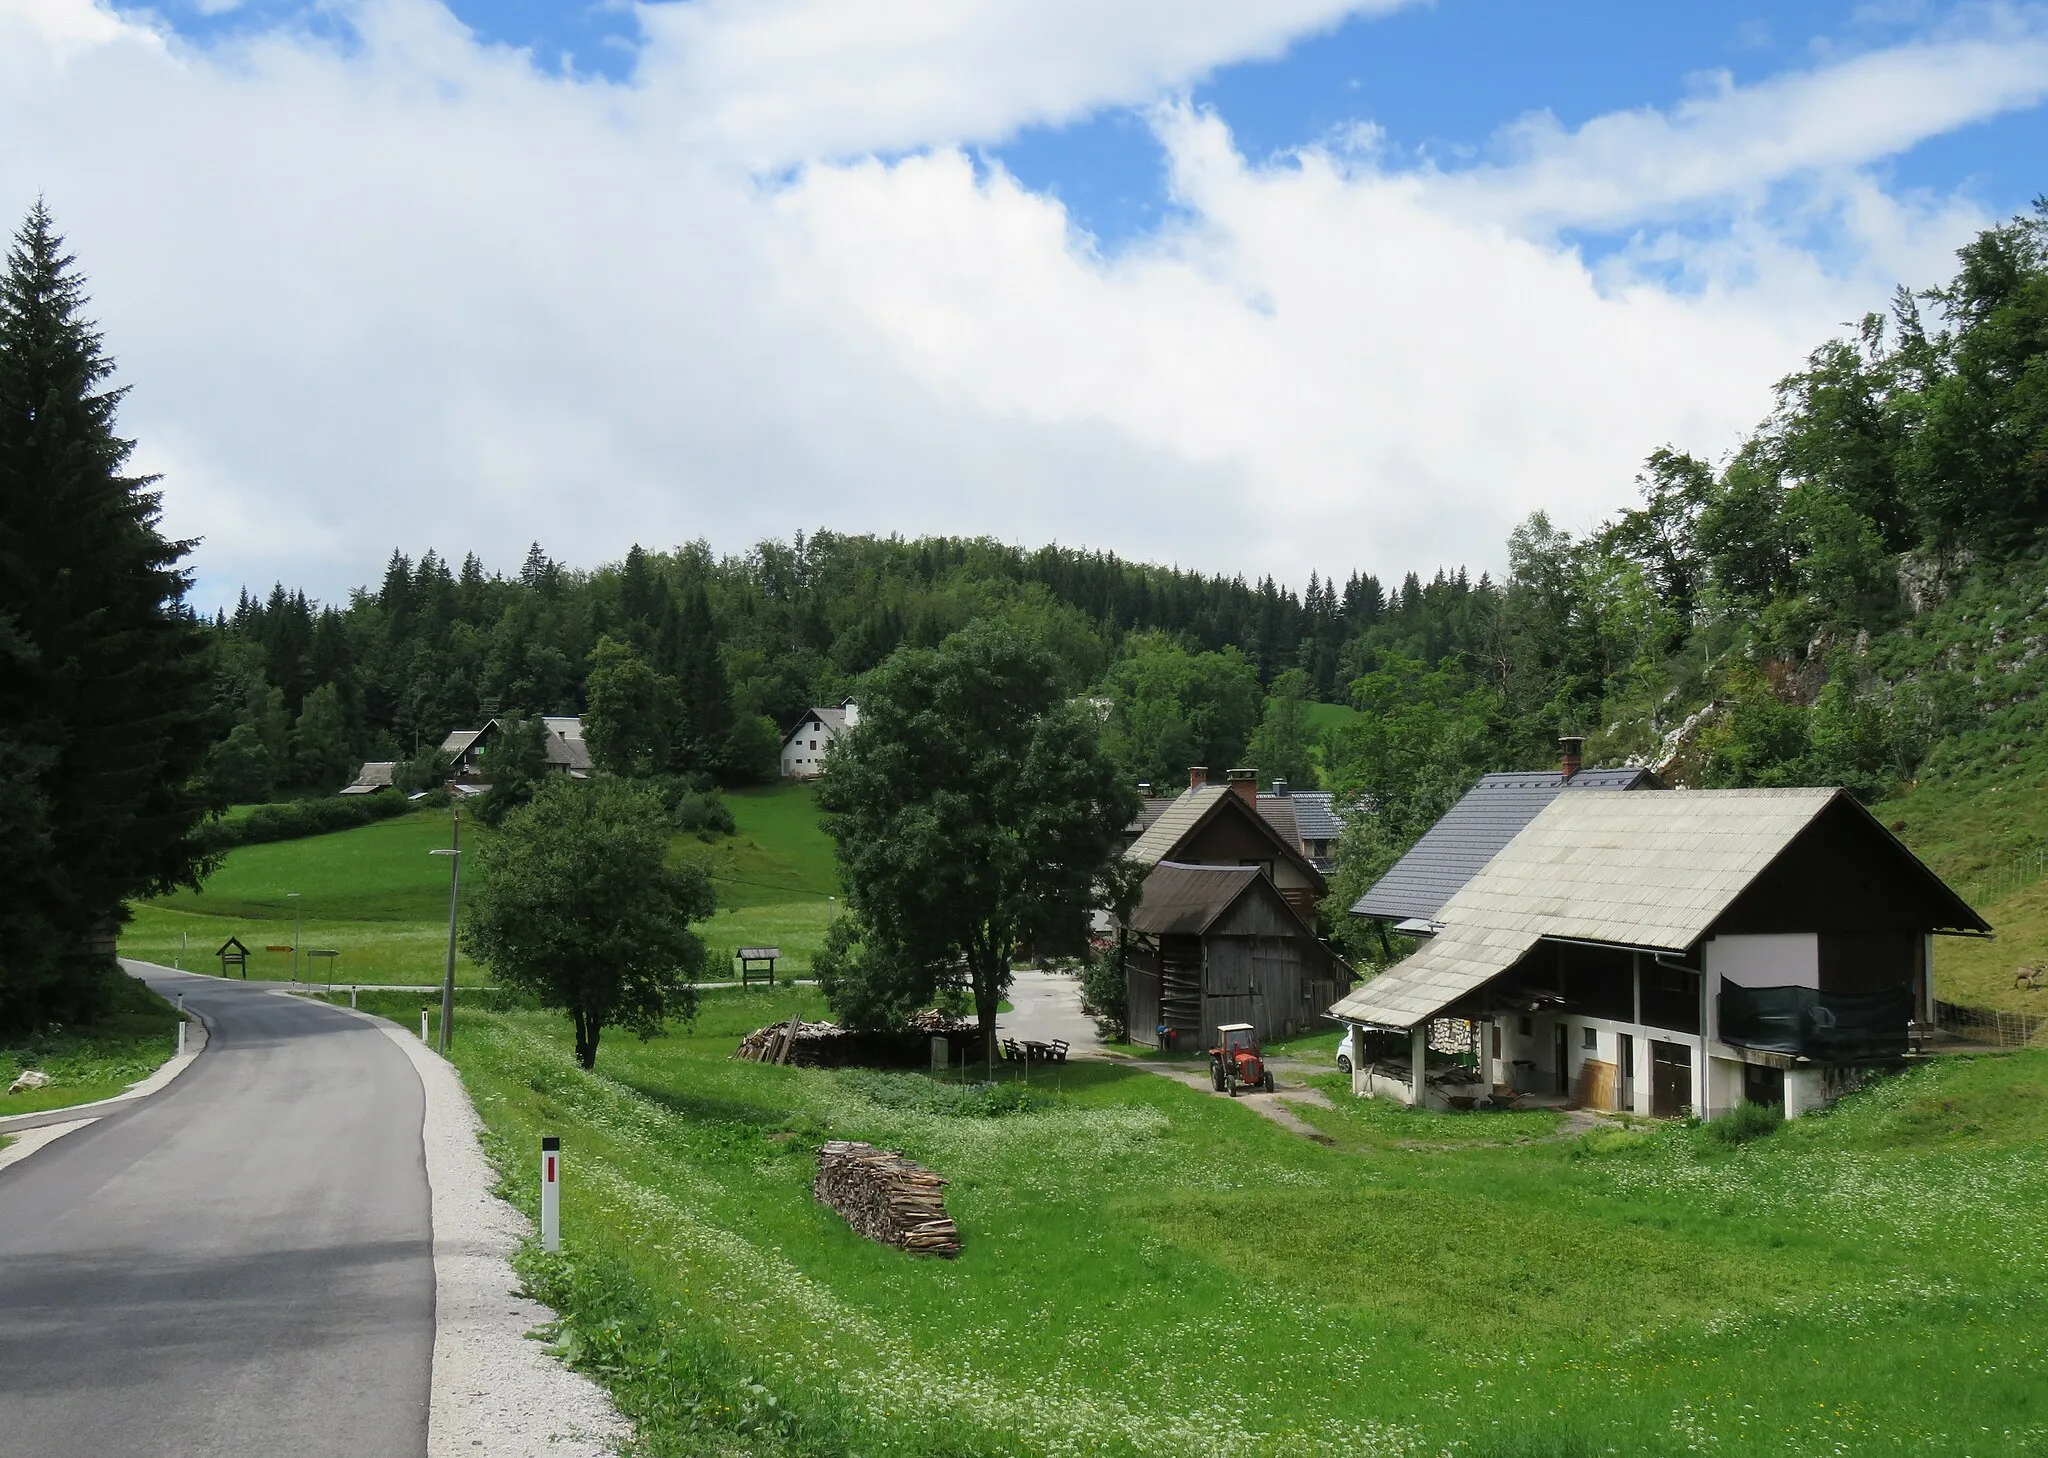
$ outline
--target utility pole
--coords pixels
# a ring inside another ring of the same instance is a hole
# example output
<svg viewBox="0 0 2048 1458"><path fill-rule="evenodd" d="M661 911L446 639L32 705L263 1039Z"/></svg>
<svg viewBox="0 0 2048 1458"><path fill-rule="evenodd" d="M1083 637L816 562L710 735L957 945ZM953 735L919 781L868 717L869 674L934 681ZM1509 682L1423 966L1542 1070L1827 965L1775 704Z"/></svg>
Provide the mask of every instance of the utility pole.
<svg viewBox="0 0 2048 1458"><path fill-rule="evenodd" d="M431 855L447 855L451 861L451 883L448 939L441 1004L441 1018L436 1050L444 1056L452 1051L452 1020L454 1000L460 857L459 836L460 814L458 804L451 806L452 840L451 849L430 851Z"/></svg>

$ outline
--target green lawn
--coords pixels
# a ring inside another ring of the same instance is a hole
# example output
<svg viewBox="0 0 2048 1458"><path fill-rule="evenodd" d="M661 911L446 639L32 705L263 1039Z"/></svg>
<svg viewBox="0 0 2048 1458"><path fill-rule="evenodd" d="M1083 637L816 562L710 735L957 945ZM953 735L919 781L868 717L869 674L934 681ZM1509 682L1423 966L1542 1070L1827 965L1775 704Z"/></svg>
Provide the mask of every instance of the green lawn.
<svg viewBox="0 0 2048 1458"><path fill-rule="evenodd" d="M302 949L334 949L333 980L352 983L419 984L439 982L447 953L448 859L428 854L450 843L450 810L439 808L336 833L234 849L203 888L136 904L121 939L122 954L197 971L218 971L213 952L232 935L251 950L250 977L283 981L293 975L289 948L294 939L293 891L303 920ZM812 786L783 785L729 795L738 831L733 837L677 836L675 855L705 864L718 891L719 912L699 929L712 953L708 979L730 976L732 950L743 945L779 945L786 955L778 973L805 975L839 902L831 844L820 829ZM457 983L481 986L488 976L465 956L458 956ZM329 965L300 956L301 978L324 977ZM465 845L491 832L465 819Z"/></svg>
<svg viewBox="0 0 2048 1458"><path fill-rule="evenodd" d="M114 1002L107 1015L95 1023L53 1031L16 1043L0 1045L0 1117L65 1108L113 1097L155 1072L176 1050L177 1016L169 1004L136 980L121 976L114 983ZM3 1092L21 1072L32 1069L51 1075L52 1084L10 1095Z"/></svg>
<svg viewBox="0 0 2048 1458"><path fill-rule="evenodd" d="M1558 1140L1556 1115L1430 1116L1352 1100L1336 1077L1319 1081L1337 1106L1303 1112L1332 1142L1301 1140L1245 1109L1124 1064L1074 1064L1002 1118L925 1077L762 1067L729 1058L742 1031L817 1005L814 992L710 993L695 1025L648 1043L611 1035L593 1075L575 1068L558 1015L479 1012L458 1038L457 1056L516 1200L533 1205L533 1149L544 1131L565 1140L564 1258L525 1257L527 1279L569 1316L562 1342L646 1427L649 1453L1394 1453L1413 1454L2037 1452L2048 1446L2048 1284L2040 1280L2030 1214L2048 1202L2048 1053L1949 1062L1881 1085L1837 1109L1738 1148L1682 1125ZM860 1240L808 1194L815 1148L826 1137L869 1138L945 1173L966 1248L958 1262L923 1262Z"/></svg>

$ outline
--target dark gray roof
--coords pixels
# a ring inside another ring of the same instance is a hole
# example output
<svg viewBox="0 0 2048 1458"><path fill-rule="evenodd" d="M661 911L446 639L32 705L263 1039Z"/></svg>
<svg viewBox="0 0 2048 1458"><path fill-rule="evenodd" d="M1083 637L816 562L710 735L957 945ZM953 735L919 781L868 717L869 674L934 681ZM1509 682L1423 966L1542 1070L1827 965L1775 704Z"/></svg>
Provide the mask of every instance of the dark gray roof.
<svg viewBox="0 0 2048 1458"><path fill-rule="evenodd" d="M1644 768L1583 769L1567 783L1560 770L1494 773L1483 776L1352 908L1352 914L1396 921L1410 919L1435 920L1444 905L1561 793L1572 791L1666 789L1654 773Z"/></svg>
<svg viewBox="0 0 2048 1458"><path fill-rule="evenodd" d="M1296 791L1290 792L1287 797L1291 802L1301 838L1306 841L1324 840L1333 842L1341 838L1345 822L1333 811L1333 793L1324 791Z"/></svg>
<svg viewBox="0 0 2048 1458"><path fill-rule="evenodd" d="M1202 935L1253 882L1263 877L1257 866L1229 867L1207 866L1161 861L1146 876L1141 904L1131 913L1130 929L1150 935Z"/></svg>
<svg viewBox="0 0 2048 1458"><path fill-rule="evenodd" d="M1141 800L1139 813L1125 828L1125 833L1134 837L1143 834L1174 802L1172 797L1149 797Z"/></svg>

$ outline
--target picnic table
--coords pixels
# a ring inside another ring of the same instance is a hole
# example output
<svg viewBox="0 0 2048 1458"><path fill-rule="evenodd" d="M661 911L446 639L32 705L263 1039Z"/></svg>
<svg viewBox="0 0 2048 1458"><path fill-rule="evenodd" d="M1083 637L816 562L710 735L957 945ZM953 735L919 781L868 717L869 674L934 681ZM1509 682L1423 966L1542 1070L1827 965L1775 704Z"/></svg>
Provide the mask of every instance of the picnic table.
<svg viewBox="0 0 2048 1458"><path fill-rule="evenodd" d="M1005 1061L1032 1063L1036 1062L1053 1063L1064 1063L1067 1059L1070 1044L1064 1040L1021 1040L1006 1038L1001 1042Z"/></svg>

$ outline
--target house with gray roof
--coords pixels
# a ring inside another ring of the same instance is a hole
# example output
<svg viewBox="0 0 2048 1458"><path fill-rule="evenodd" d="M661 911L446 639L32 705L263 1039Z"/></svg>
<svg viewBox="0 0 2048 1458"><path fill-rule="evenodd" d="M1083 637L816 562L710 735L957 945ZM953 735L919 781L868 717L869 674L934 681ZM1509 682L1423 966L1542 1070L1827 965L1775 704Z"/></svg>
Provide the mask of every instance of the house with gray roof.
<svg viewBox="0 0 2048 1458"><path fill-rule="evenodd" d="M1668 790L1652 794L1556 794L1430 914L1435 933L1411 957L1332 1004L1328 1016L1355 1029L1366 1054L1353 1065L1355 1090L1439 1109L1513 1095L1656 1116L1719 1115L1746 1101L1778 1104L1789 1117L1823 1104L1871 1068L1898 1064L1933 1021L1932 937L1989 934L1987 923L1845 791L1828 789Z"/></svg>
<svg viewBox="0 0 2048 1458"><path fill-rule="evenodd" d="M1505 846L1560 794L1599 791L1663 790L1666 785L1648 768L1581 768L1578 738L1567 738L1559 769L1486 774L1351 907L1353 915L1369 918L1409 935L1429 935L1442 907Z"/></svg>
<svg viewBox="0 0 2048 1458"><path fill-rule="evenodd" d="M481 771L482 753L501 730L502 720L493 718L477 729L452 730L440 746L441 752L450 758L449 780L460 789L476 792L484 788ZM592 769L592 761L579 716L541 716L546 730L545 752L549 770L579 779L587 778Z"/></svg>
<svg viewBox="0 0 2048 1458"><path fill-rule="evenodd" d="M806 711L784 735L780 753L781 774L787 779L813 779L823 774L827 751L838 737L859 723L859 709L855 700L848 698L835 707L814 707Z"/></svg>

